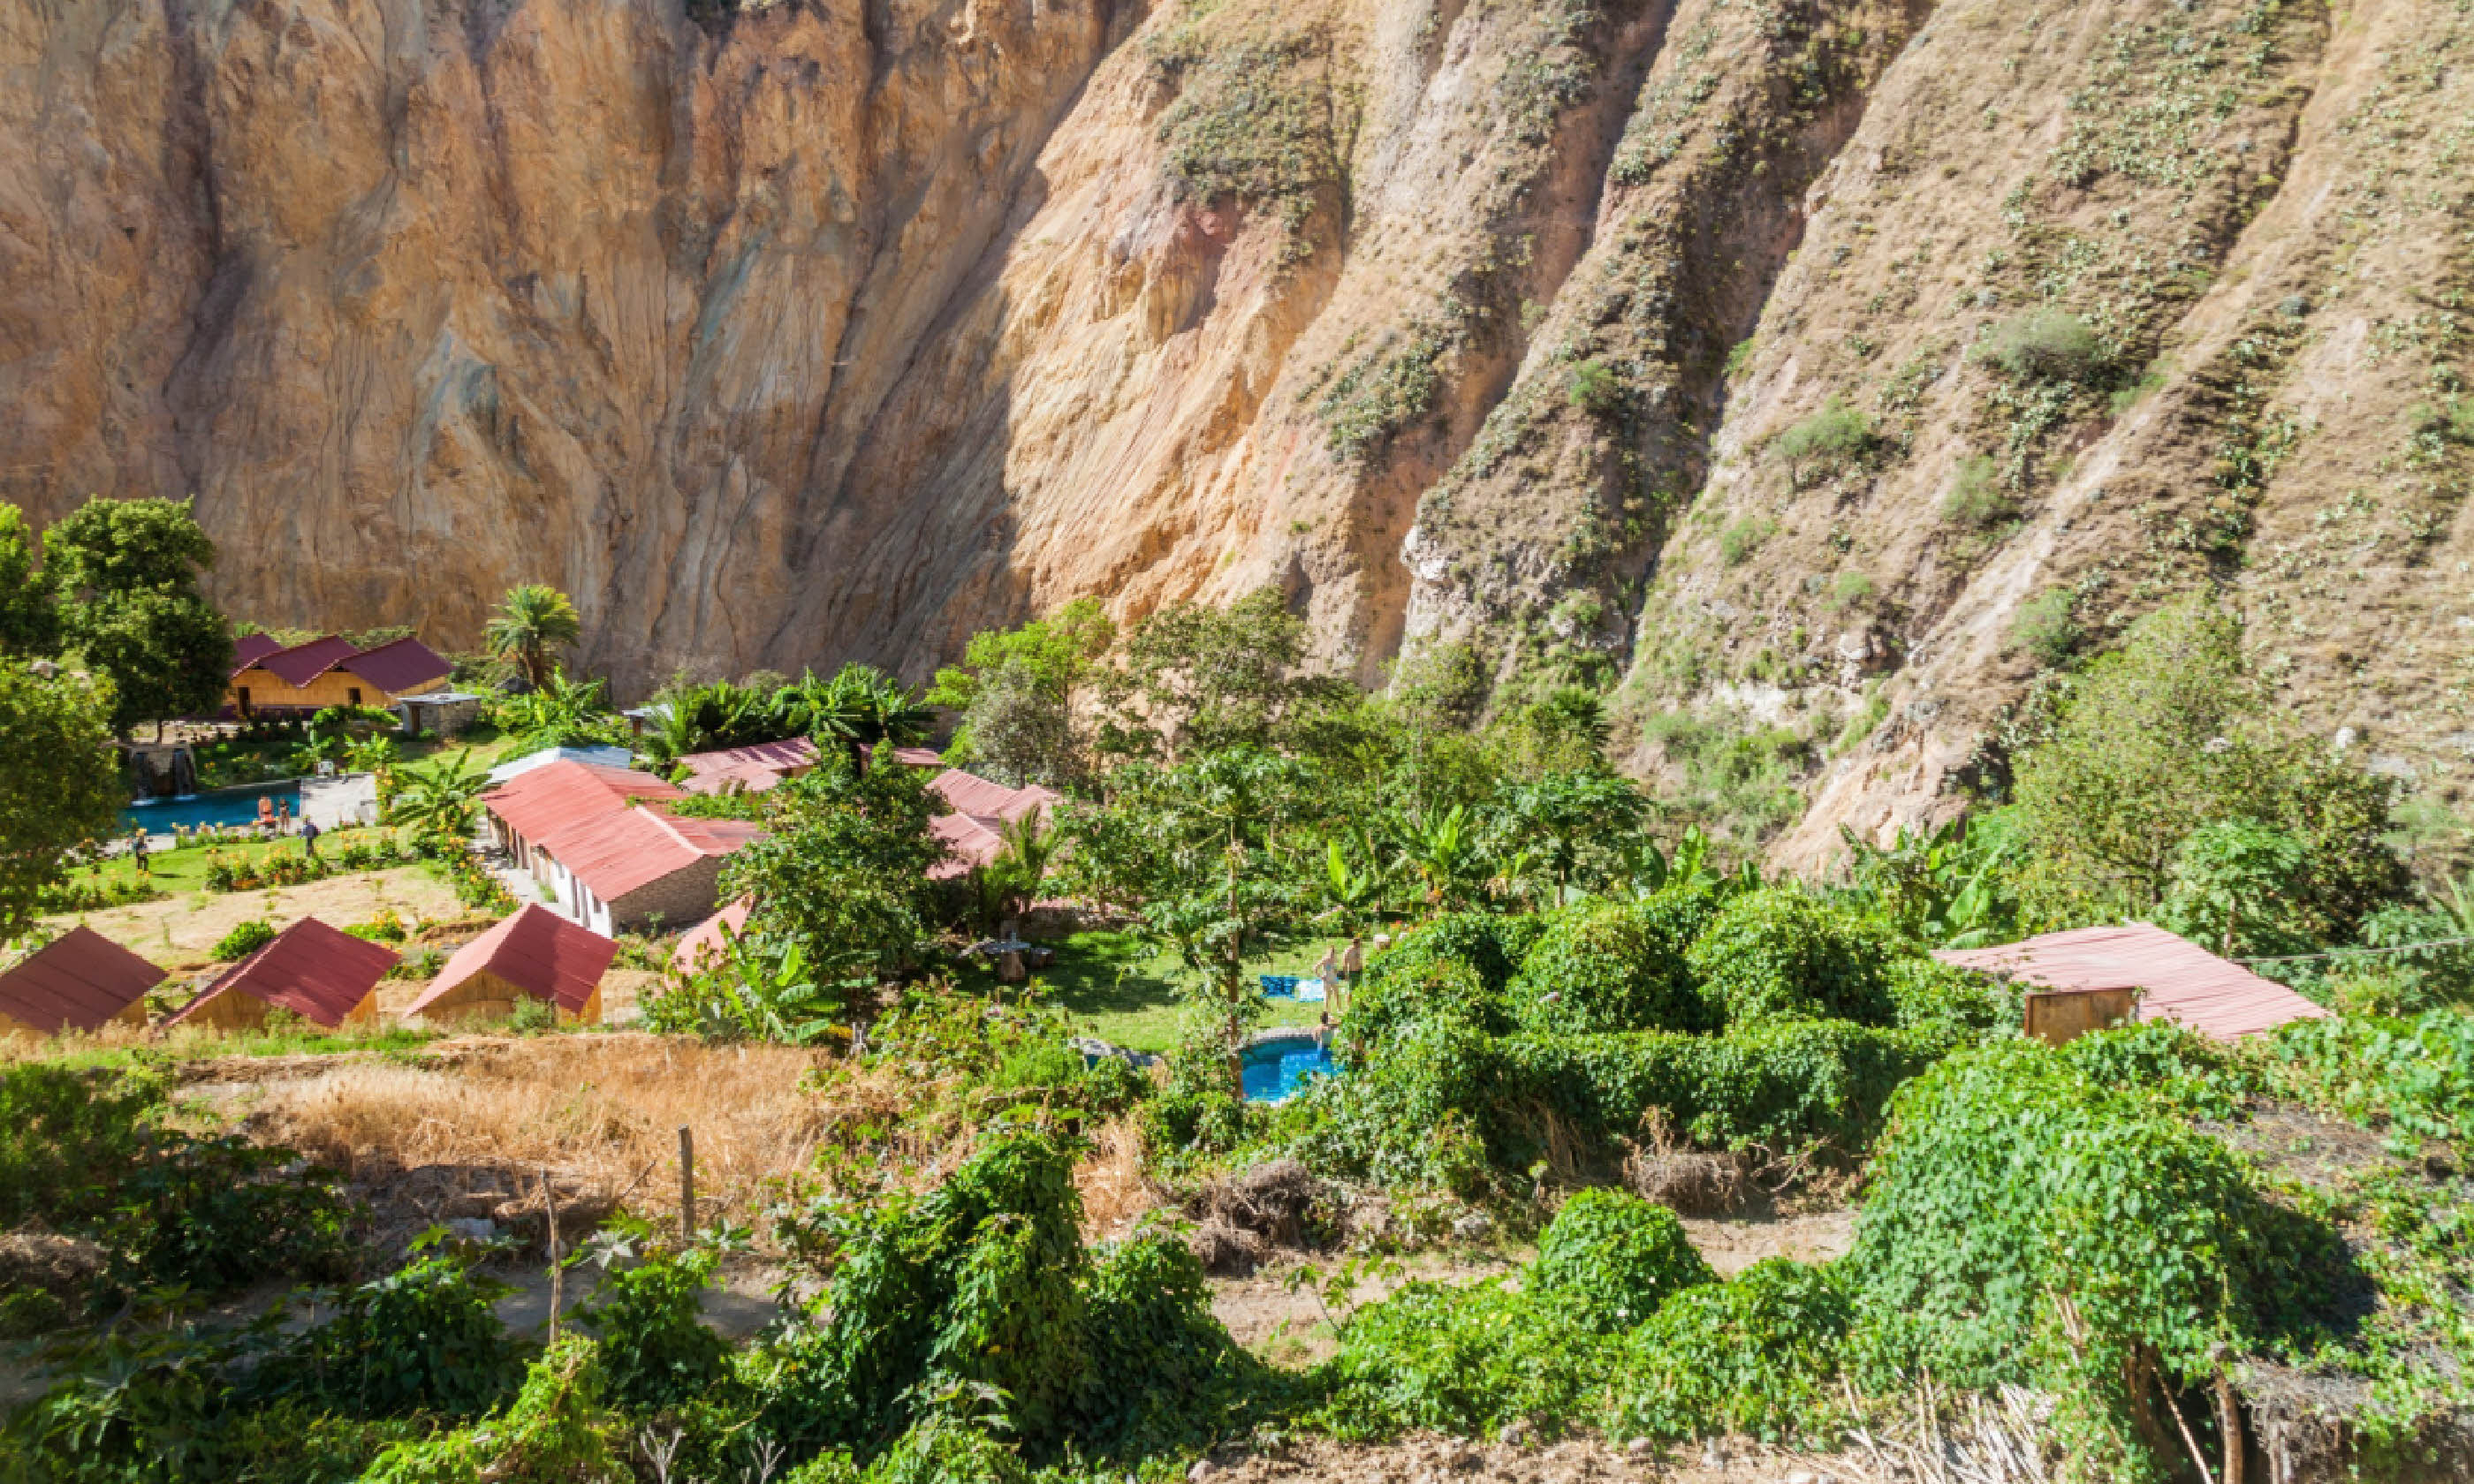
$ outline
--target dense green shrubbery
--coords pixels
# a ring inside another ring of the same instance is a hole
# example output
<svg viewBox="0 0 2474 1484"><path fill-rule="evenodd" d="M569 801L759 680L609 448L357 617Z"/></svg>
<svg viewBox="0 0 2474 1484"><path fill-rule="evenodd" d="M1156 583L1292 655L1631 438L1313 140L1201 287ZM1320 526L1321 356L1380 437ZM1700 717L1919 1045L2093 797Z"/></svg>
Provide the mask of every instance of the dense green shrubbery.
<svg viewBox="0 0 2474 1484"><path fill-rule="evenodd" d="M1500 993L1487 985L1479 970L1463 959L1423 951L1403 954L1396 950L1378 958L1350 996L1340 1055L1351 1065L1402 1041L1419 1025L1446 1022L1483 1033L1497 1034L1512 1028Z"/></svg>
<svg viewBox="0 0 2474 1484"><path fill-rule="evenodd" d="M1511 995L1514 1014L1525 1031L1544 1035L1572 1035L1656 1030L1687 1031L1713 1028L1712 1019L1686 962L1691 914L1670 910L1652 911L1630 903L1591 902L1555 914L1524 961Z"/></svg>
<svg viewBox="0 0 2474 1484"><path fill-rule="evenodd" d="M1551 1116L1587 1148L1611 1157L1654 1110L1699 1143L1726 1146L1798 1147L1824 1140L1853 1152L1869 1140L1891 1091L1956 1043L1943 1031L1880 1029L1833 1020L1757 1022L1715 1037L1659 1032L1577 1037L1492 1037L1451 1023L1424 1025L1365 1066L1312 1095L1316 1120L1298 1141L1309 1161L1385 1184L1435 1185L1472 1193L1487 1185L1491 1170L1523 1170L1545 1153Z"/></svg>
<svg viewBox="0 0 2474 1484"><path fill-rule="evenodd" d="M2310 1329L2322 1308L2359 1290L2360 1281L2334 1232L2264 1201L2225 1145L2187 1125L2170 1102L2145 1088L2109 1086L2088 1070L2158 1060L2141 1051L2120 1057L2103 1047L2111 1032L2068 1057L2026 1041L1988 1046L1950 1059L1900 1093L1874 1165L1874 1184L1846 1269L1859 1316L1852 1342L1864 1371L1881 1385L1925 1371L1959 1386L2043 1382L2069 1397L2081 1444L2129 1448L2148 1383L2195 1384L2219 1373L2224 1358L2279 1347Z"/></svg>
<svg viewBox="0 0 2474 1484"><path fill-rule="evenodd" d="M1774 1441L1817 1428L1851 1317L1850 1302L1832 1270L1773 1257L1755 1264L1726 1283L1710 1283L1679 1293L1628 1337L1614 1374L1607 1425L1617 1435L1679 1440L1712 1432L1739 1432Z"/></svg>
<svg viewBox="0 0 2474 1484"><path fill-rule="evenodd" d="M2446 1010L2429 1012L2411 1021L2363 1017L2341 1017L2295 1021L2281 1028L2268 1045L2285 1083L2300 1095L2365 1122L2383 1123L2407 1136L2462 1140L2474 1134L2474 1017Z"/></svg>
<svg viewBox="0 0 2474 1484"><path fill-rule="evenodd" d="M727 1376L728 1345L701 1321L699 1300L718 1260L715 1252L700 1250L681 1254L655 1252L637 1266L608 1275L574 1317L598 1338L598 1358L612 1402L630 1410L649 1413L686 1405L705 1396Z"/></svg>
<svg viewBox="0 0 2474 1484"><path fill-rule="evenodd" d="M941 1414L940 1394L995 1398L1009 1435L1031 1453L1050 1453L1071 1439L1087 1446L1172 1442L1207 1434L1218 1416L1240 1403L1252 1367L1210 1314L1192 1255L1161 1238L1134 1238L1095 1264L1082 1245L1069 1152L1042 1135L1018 1133L1000 1137L933 1192L916 1200L895 1198L860 1216L829 1294L830 1324L787 1340L767 1384L757 1425L803 1453L829 1446L873 1453L901 1432Z"/></svg>
<svg viewBox="0 0 2474 1484"><path fill-rule="evenodd" d="M333 1296L332 1316L281 1355L262 1365L255 1384L268 1395L296 1395L352 1417L386 1417L424 1411L454 1416L475 1415L496 1406L518 1384L521 1372L521 1352L492 1308L505 1288L475 1276L468 1262L448 1253L421 1256L399 1271Z"/></svg>
<svg viewBox="0 0 2474 1484"><path fill-rule="evenodd" d="M1794 886L1766 888L1732 899L1692 944L1687 960L1710 997L1722 1007L1730 1024L1763 1019L1835 1017L1866 1024L1887 1024L1895 1014L1884 970L1899 950L1884 930Z"/></svg>
<svg viewBox="0 0 2474 1484"><path fill-rule="evenodd" d="M236 1137L195 1134L170 1125L169 1081L155 1071L87 1072L34 1062L0 1072L0 1228L37 1218L57 1232L94 1237L110 1253L108 1279L118 1289L181 1284L206 1292L223 1292L275 1274L320 1280L339 1277L349 1267L348 1207L327 1177L287 1149L256 1147Z"/></svg>
<svg viewBox="0 0 2474 1484"><path fill-rule="evenodd" d="M1567 1201L1540 1239L1538 1257L1530 1271L1529 1286L1539 1299L1562 1310L1574 1325L1607 1333L1632 1327L1680 1289L1715 1281L1715 1276L1691 1245L1674 1212L1623 1192L1593 1187L1577 1193Z"/></svg>
<svg viewBox="0 0 2474 1484"><path fill-rule="evenodd" d="M382 1452L365 1476L366 1484L467 1484L483 1479L508 1484L591 1484L628 1476L625 1429L605 1403L606 1377L594 1343L569 1336L531 1364L521 1388L503 1413L429 1440L397 1445Z"/></svg>

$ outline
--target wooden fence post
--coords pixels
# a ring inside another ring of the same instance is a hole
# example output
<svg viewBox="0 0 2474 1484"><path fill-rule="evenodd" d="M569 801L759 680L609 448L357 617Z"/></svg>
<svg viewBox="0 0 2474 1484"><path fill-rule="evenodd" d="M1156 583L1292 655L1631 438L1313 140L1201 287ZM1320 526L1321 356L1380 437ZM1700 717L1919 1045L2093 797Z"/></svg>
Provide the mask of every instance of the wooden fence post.
<svg viewBox="0 0 2474 1484"><path fill-rule="evenodd" d="M691 1240L695 1228L694 1158L691 1129L681 1125L678 1131L679 1137L681 1219L683 1243Z"/></svg>

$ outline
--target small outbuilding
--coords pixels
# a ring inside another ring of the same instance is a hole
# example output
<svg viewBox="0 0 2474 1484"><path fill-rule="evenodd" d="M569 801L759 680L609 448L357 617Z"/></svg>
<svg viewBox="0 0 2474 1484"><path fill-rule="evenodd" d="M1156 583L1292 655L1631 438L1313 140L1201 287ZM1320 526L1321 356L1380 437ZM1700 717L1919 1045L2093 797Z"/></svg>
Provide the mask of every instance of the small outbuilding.
<svg viewBox="0 0 2474 1484"><path fill-rule="evenodd" d="M230 1030L262 1026L272 1009L289 1010L328 1030L350 1023L375 1026L377 1017L376 988L400 957L393 949L345 933L312 917L291 924L261 948L230 968L163 1023L197 1024Z"/></svg>
<svg viewBox="0 0 2474 1484"><path fill-rule="evenodd" d="M682 977L694 974L709 963L726 959L730 940L743 931L752 911L752 899L742 897L731 902L683 935L672 951L671 970Z"/></svg>
<svg viewBox="0 0 2474 1484"><path fill-rule="evenodd" d="M601 1012L600 983L618 948L614 940L566 919L539 903L527 904L457 950L426 991L406 1011L435 1024L449 1020L502 1018L513 1014L520 999L527 997L554 1004L562 1020L597 1024Z"/></svg>
<svg viewBox="0 0 2474 1484"><path fill-rule="evenodd" d="M2055 1044L2121 1019L2171 1020L2222 1041L2261 1034L2294 1020L2326 1017L2329 1012L2293 992L2158 926L2135 923L2053 933L1997 947L1935 952L1939 961L2014 980L2029 988L2026 1031Z"/></svg>
<svg viewBox="0 0 2474 1484"><path fill-rule="evenodd" d="M143 1028L148 1021L144 994L166 977L166 971L82 924L69 930L0 973L0 1034L55 1035L64 1031L94 1031L113 1022Z"/></svg>

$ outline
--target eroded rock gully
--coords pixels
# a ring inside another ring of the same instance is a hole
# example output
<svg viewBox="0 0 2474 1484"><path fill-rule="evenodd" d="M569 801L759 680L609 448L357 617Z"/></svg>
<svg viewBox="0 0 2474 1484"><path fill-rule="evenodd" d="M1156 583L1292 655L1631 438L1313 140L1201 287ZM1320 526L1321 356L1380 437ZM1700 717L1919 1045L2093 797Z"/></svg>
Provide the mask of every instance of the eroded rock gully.
<svg viewBox="0 0 2474 1484"><path fill-rule="evenodd" d="M1078 0L239 0L0 1L0 494L48 517L86 494L192 493L223 551L218 595L259 621L346 626L406 620L462 645L508 583L555 581L586 609L590 662L636 691L667 674L873 658L918 677L977 630L1095 592L1121 611L1282 585L1330 655L1370 681L1402 646L1467 640L1505 675L1620 675L1630 722L1670 711L1799 728L1815 738L1812 809L1787 855L1950 808L1949 781L2036 666L2017 618L2058 590L2090 639L2192 582L2231 582L2306 716L2444 790L2473 745L2464 493L2474 454L2446 419L2464 389L2474 20L2443 0L2079 0L2025 11L1987 0L1225 0L1216 6ZM2040 304L2079 315L2109 347L2107 395L2032 406L1973 349L1988 328ZM1780 458L1776 435L1833 404L1866 419L1863 456L1820 467ZM1673 766L1646 727L1637 767Z"/></svg>

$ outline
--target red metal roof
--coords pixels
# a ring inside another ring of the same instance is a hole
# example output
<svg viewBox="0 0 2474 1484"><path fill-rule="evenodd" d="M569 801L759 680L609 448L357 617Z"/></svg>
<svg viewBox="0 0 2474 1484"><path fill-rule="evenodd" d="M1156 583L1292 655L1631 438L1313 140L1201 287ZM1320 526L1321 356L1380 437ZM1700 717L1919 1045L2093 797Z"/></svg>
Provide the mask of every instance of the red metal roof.
<svg viewBox="0 0 2474 1484"><path fill-rule="evenodd" d="M224 993L247 993L329 1028L339 1025L400 959L395 950L347 934L314 918L305 918L284 929L274 941L230 968L164 1023L179 1024L208 1001Z"/></svg>
<svg viewBox="0 0 2474 1484"><path fill-rule="evenodd" d="M563 918L537 902L514 913L456 951L427 990L406 1009L416 1015L477 974L488 972L539 998L550 1000L570 1013L584 1009L618 949L615 941Z"/></svg>
<svg viewBox="0 0 2474 1484"><path fill-rule="evenodd" d="M671 962L675 970L683 974L696 972L701 960L708 957L718 958L726 954L728 938L743 931L752 909L752 899L741 898L727 905L684 935L674 948Z"/></svg>
<svg viewBox="0 0 2474 1484"><path fill-rule="evenodd" d="M716 766L693 774L681 785L688 793L698 795L719 795L734 792L759 793L767 791L785 781L788 775L777 767L755 761L743 761Z"/></svg>
<svg viewBox="0 0 2474 1484"><path fill-rule="evenodd" d="M1009 788L958 769L948 769L930 781L929 787L946 799L958 813L989 816L1008 824L1037 810L1043 811L1061 801L1062 795L1036 784L1018 789Z"/></svg>
<svg viewBox="0 0 2474 1484"><path fill-rule="evenodd" d="M893 750L892 755L895 761L911 766L940 768L944 766L943 759L935 750L923 747L901 747Z"/></svg>
<svg viewBox="0 0 2474 1484"><path fill-rule="evenodd" d="M2135 923L2054 933L1998 947L1935 952L1938 960L2055 990L2143 989L2138 1015L2142 1020L2171 1019L2221 1041L2258 1034L2295 1019L2326 1017L2330 1013L2289 989L2265 978L2153 924Z"/></svg>
<svg viewBox="0 0 2474 1484"><path fill-rule="evenodd" d="M166 977L166 971L82 924L61 935L0 975L0 1014L45 1035L65 1029L93 1030L112 1019Z"/></svg>
<svg viewBox="0 0 2474 1484"><path fill-rule="evenodd" d="M629 798L664 800L685 797L685 791L647 773L572 761L561 761L530 769L482 796L483 803L521 838L543 845L550 834L594 815L624 807Z"/></svg>
<svg viewBox="0 0 2474 1484"><path fill-rule="evenodd" d="M357 654L343 662L341 666L385 693L406 693L420 690L451 675L453 665L416 638L406 637Z"/></svg>
<svg viewBox="0 0 2474 1484"><path fill-rule="evenodd" d="M940 880L958 876L995 860L1004 850L1003 829L1007 822L993 815L972 815L958 812L935 817L929 822L932 832L947 846L947 857L929 868L928 878Z"/></svg>
<svg viewBox="0 0 2474 1484"><path fill-rule="evenodd" d="M752 766L783 775L811 767L818 760L819 751L811 738L799 737L736 748L686 754L677 760L693 774L699 775Z"/></svg>
<svg viewBox="0 0 2474 1484"><path fill-rule="evenodd" d="M296 688L306 686L318 677L359 652L340 636L327 635L300 645L275 651L260 658L255 667L263 669Z"/></svg>
<svg viewBox="0 0 2474 1484"><path fill-rule="evenodd" d="M751 822L672 818L650 806L620 806L583 816L534 840L603 902L611 902L705 858L729 855L764 832Z"/></svg>
<svg viewBox="0 0 2474 1484"><path fill-rule="evenodd" d="M263 632L238 637L234 647L234 667L230 673L234 677L254 666L267 656L280 652L284 647L279 640Z"/></svg>

